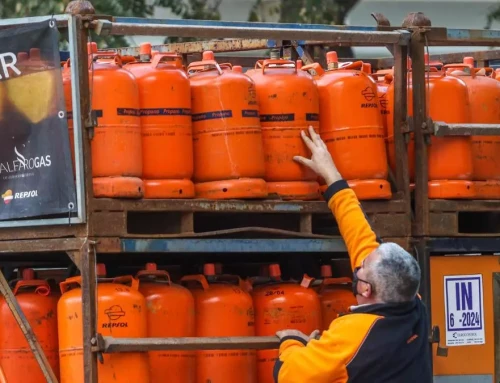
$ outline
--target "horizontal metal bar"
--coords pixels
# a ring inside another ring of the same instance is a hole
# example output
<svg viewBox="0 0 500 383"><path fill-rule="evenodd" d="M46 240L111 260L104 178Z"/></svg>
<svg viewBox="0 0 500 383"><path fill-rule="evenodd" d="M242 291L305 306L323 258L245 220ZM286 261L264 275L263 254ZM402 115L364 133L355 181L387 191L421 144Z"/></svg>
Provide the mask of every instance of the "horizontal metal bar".
<svg viewBox="0 0 500 383"><path fill-rule="evenodd" d="M500 45L500 30L482 29L465 29L447 28L447 42L453 42L457 43L465 41L468 44L475 44L482 43L485 45Z"/></svg>
<svg viewBox="0 0 500 383"><path fill-rule="evenodd" d="M100 351L106 353L129 352L162 351L164 350L175 351L207 350L230 350L249 349L254 350L275 349L279 347L279 338L275 336L265 336L261 337L194 337L190 338L186 337L182 338L123 338L103 337L99 347Z"/></svg>
<svg viewBox="0 0 500 383"><path fill-rule="evenodd" d="M444 64L457 63L462 63L464 57L473 57L475 61L481 61L500 60L500 49L491 49L487 50L475 51L458 52L439 54L430 54L430 62L440 62ZM386 58L381 58L377 60L379 68L391 68L394 64L394 60L391 56Z"/></svg>
<svg viewBox="0 0 500 383"><path fill-rule="evenodd" d="M443 122L434 122L434 135L437 136L496 136L500 135L500 125L492 124L447 124Z"/></svg>
<svg viewBox="0 0 500 383"><path fill-rule="evenodd" d="M439 237L429 238L427 243L430 253L436 253L452 254L461 253L500 253L500 237L472 237Z"/></svg>
<svg viewBox="0 0 500 383"><path fill-rule="evenodd" d="M215 52L226 52L239 51L260 50L272 48L281 46L281 42L272 40L262 39L228 39L224 40L217 40L193 42L153 45L152 49L161 52L176 52L180 54L195 53L201 53L208 50ZM112 49L121 55L127 55L138 56L140 47L123 47Z"/></svg>
<svg viewBox="0 0 500 383"><path fill-rule="evenodd" d="M140 23L135 24L111 22L104 20L93 21L96 33L103 36L112 35L176 36L183 37L224 38L242 38L288 40L310 40L327 41L338 44L342 43L363 45L368 44L408 44L408 36L399 32L387 32L347 30L303 29L279 27L269 29L257 28L253 26L242 27L238 26L214 26L186 24L182 25L172 23L164 24Z"/></svg>
<svg viewBox="0 0 500 383"><path fill-rule="evenodd" d="M295 253L320 252L345 252L346 248L344 242L341 238L325 239L192 239L188 238L182 239L130 239L121 239L121 246L122 252L159 253L169 252L176 253L276 253L284 252Z"/></svg>
<svg viewBox="0 0 500 383"><path fill-rule="evenodd" d="M125 17L115 17L114 21L118 23L160 25L206 27L235 27L242 28L265 29L293 29L301 31L308 30L327 30L338 31L340 30L347 31L377 32L378 28L375 26L357 26L339 25L317 24L285 23L253 22L232 21L212 20L177 19L163 19L147 18Z"/></svg>
<svg viewBox="0 0 500 383"><path fill-rule="evenodd" d="M21 18L16 18L0 19L0 26L19 25L24 25L41 22L49 20L53 18L54 19L59 22L66 22L73 16L66 14L58 14L60 15L46 16L27 17Z"/></svg>
<svg viewBox="0 0 500 383"><path fill-rule="evenodd" d="M41 219L26 220L6 221L0 221L0 228L26 227L45 226L63 225L74 224L82 224L83 220L77 217L74 217L69 220L68 218L63 218Z"/></svg>

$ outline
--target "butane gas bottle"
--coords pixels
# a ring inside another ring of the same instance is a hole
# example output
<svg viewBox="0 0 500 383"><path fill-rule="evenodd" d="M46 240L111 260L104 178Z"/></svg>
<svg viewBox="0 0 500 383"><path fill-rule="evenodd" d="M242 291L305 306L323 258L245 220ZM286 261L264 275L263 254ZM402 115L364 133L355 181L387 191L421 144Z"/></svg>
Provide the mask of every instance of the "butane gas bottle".
<svg viewBox="0 0 500 383"><path fill-rule="evenodd" d="M387 92L389 86L393 80L393 71L384 70L386 71L379 71L371 75L376 80L377 84L377 92L379 103L379 107L382 118L384 129L384 135L387 136L387 130L388 120L393 118L393 116L390 112L390 108L388 108Z"/></svg>
<svg viewBox="0 0 500 383"><path fill-rule="evenodd" d="M94 136L91 142L92 168L94 197L139 198L143 196L142 166L142 142L139 112L140 107L139 96L139 90L135 77L128 71L122 68L122 62L119 54L108 52L98 53L95 43L88 45L89 59L89 80L92 97L92 108L97 118L97 126L94 130ZM73 139L73 126L71 96L71 81L69 74L70 61L68 60L63 71L63 83L67 108L70 134L70 139Z"/></svg>
<svg viewBox="0 0 500 383"><path fill-rule="evenodd" d="M494 71L490 68L474 68L474 57L465 57L462 64L450 64L443 67L448 73L461 79L466 83L469 96L470 122L474 124L500 124L500 82L485 74ZM472 136L472 145L473 172L474 188L474 199L500 199L500 136Z"/></svg>
<svg viewBox="0 0 500 383"><path fill-rule="evenodd" d="M323 70L320 65L316 63L302 67L302 71L314 69L317 76L316 80L320 98L320 134L335 162L339 171L348 182L360 200L375 199L390 199L392 195L390 185L386 179L388 174L387 159L383 123L379 108L379 102L377 94L377 85L371 76L363 71L363 61L339 65L336 52L327 52L328 71Z"/></svg>
<svg viewBox="0 0 500 383"><path fill-rule="evenodd" d="M97 264L98 283L97 288L97 331L104 336L111 336L115 338L144 338L148 337L147 328L147 320L146 301L144 297L138 290L139 281L131 276L126 276L114 278L105 278L106 272L103 264ZM59 301L58 306L59 350L60 361L61 383L78 383L84 381L82 303L81 276L66 279L60 285L62 296ZM116 353L103 355L103 363L98 363L98 383L104 383L116 382L121 383L131 382L144 383L150 383L148 353Z"/></svg>
<svg viewBox="0 0 500 383"><path fill-rule="evenodd" d="M165 271L158 270L155 263L147 263L145 270L139 271L136 277L140 280L139 291L145 296L148 322L148 336L157 338L174 337L195 337L195 315L194 298L189 290L179 285L173 284L170 279L170 275ZM162 383L166 381L173 383L194 383L196 375L195 351L154 351L149 353L149 359L151 383Z"/></svg>
<svg viewBox="0 0 500 383"><path fill-rule="evenodd" d="M13 292L22 311L31 326L38 341L55 375L59 380L58 336L57 317L57 307L58 297L51 294L50 286L47 281L35 279L33 269L24 269L23 278L15 283ZM27 341L4 298L0 299L0 314L2 321L0 328L0 363L7 383L44 383L46 380L35 358Z"/></svg>
<svg viewBox="0 0 500 383"><path fill-rule="evenodd" d="M321 275L323 279L318 289L318 292L321 302L323 330L328 330L332 321L336 319L340 315L347 313L350 306L357 305L357 301L352 292L352 280L349 278L332 278L332 270L330 265L323 265L321 268Z"/></svg>
<svg viewBox="0 0 500 383"><path fill-rule="evenodd" d="M145 198L194 198L194 185L191 179L193 172L193 151L191 113L191 95L189 79L183 69L181 56L174 53L159 53L152 58L151 44L145 42L141 47L140 55L141 61L128 63L124 68L133 73L137 80L140 96L140 111L142 130L142 142L144 193Z"/></svg>
<svg viewBox="0 0 500 383"><path fill-rule="evenodd" d="M265 171L264 154L255 85L247 75L231 70L228 63L225 70L214 60L213 52L207 50L203 55L203 61L191 63L188 68L191 86L194 151L194 176L196 196L201 198L218 199L241 198L262 198L267 196L267 185L264 179Z"/></svg>
<svg viewBox="0 0 500 383"><path fill-rule="evenodd" d="M263 285L256 286L252 293L255 310L255 327L257 336L273 336L278 331L286 329L296 329L308 335L314 331L322 329L321 309L319 297L315 291L310 287L312 279L305 275L300 284L291 282L282 282L279 264L269 265L269 274L272 280L271 282ZM278 350L258 350L257 355L258 383L274 383L273 376L273 368L278 356Z"/></svg>
<svg viewBox="0 0 500 383"><path fill-rule="evenodd" d="M429 198L436 199L447 199L474 198L473 185L471 181L473 171L472 164L472 158L471 141L469 137L460 137L456 136L440 137L431 136L431 144L428 148L428 158ZM429 116L432 120L448 123L470 123L470 112L468 90L464 81L455 76L447 75L445 71L438 71L435 66L431 66L426 73L427 108ZM395 153L393 137L394 127L392 121L388 121L389 160L391 167L395 168ZM413 113L412 71L408 75L408 115L412 117ZM414 142L410 141L408 152L409 160L410 179L414 180ZM392 83L388 90L389 109L394 107L394 88ZM426 62L429 66L428 56L426 54Z"/></svg>
<svg viewBox="0 0 500 383"><path fill-rule="evenodd" d="M251 296L245 291L243 283L237 276L215 276L215 264L205 264L204 269L204 275L194 275L182 277L182 282L188 285L194 295L196 311L196 337L218 337L255 336L254 313ZM196 383L231 383L235 382L244 383L261 383L256 376L256 350L210 350L210 351L196 351L197 367Z"/></svg>
<svg viewBox="0 0 500 383"><path fill-rule="evenodd" d="M312 125L317 132L319 128L319 98L316 86L310 74L297 70L295 62L281 59L270 59L257 62L254 71L249 74L255 83L257 92L262 130L266 169L266 179L269 193L274 193L286 200L313 200L319 198L319 185L316 180L316 174L292 159L297 155L309 158L310 152L303 142L300 132Z"/></svg>

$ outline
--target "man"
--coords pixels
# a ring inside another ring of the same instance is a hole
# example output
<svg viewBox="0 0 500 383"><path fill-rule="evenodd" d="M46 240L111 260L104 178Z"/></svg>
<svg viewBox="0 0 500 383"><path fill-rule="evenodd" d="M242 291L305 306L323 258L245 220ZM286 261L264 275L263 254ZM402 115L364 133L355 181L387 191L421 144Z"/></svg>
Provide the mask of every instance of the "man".
<svg viewBox="0 0 500 383"><path fill-rule="evenodd" d="M426 310L417 293L420 282L420 269L415 259L401 247L393 243L381 243L371 228L354 193L340 175L324 143L312 128L309 128L310 138L302 131L302 137L312 153L311 159L295 157L296 161L310 168L323 178L329 186L324 196L337 221L341 234L345 241L353 270L353 291L359 305L351 307L349 313L334 320L328 329L316 340L317 330L309 336L295 330L286 330L276 333L280 340L279 356L274 369L274 378L276 383L413 383L432 383L431 359L428 338L429 325Z"/></svg>

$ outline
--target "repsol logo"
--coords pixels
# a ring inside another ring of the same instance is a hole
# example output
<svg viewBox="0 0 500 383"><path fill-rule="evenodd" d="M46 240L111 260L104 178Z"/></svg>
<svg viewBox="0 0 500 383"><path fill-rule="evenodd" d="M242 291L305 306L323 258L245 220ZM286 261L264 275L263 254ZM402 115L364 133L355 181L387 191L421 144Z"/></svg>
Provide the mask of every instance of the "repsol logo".
<svg viewBox="0 0 500 383"><path fill-rule="evenodd" d="M126 328L128 327L128 323L126 322L119 322L115 323L104 323L102 324L102 328Z"/></svg>
<svg viewBox="0 0 500 383"><path fill-rule="evenodd" d="M33 190L31 191L16 193L15 192L14 199L20 199L29 198L38 197L38 192L37 190Z"/></svg>

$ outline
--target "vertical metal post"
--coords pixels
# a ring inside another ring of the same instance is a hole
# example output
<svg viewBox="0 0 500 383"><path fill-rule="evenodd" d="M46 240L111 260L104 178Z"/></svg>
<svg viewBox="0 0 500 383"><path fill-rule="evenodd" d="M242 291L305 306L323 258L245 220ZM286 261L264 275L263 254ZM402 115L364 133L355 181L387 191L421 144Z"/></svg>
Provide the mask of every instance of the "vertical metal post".
<svg viewBox="0 0 500 383"><path fill-rule="evenodd" d="M428 174L428 150L427 146L430 139L426 131L427 112L426 83L425 53L424 36L422 32L416 30L412 35L410 50L412 62L413 118L415 145L415 219L413 229L414 242L422 275L420 289L420 293L428 311L429 324L431 324L432 316L431 314L430 253L427 246L427 236L429 232ZM432 342L429 346L432 354ZM429 332L433 326L430 325Z"/></svg>
<svg viewBox="0 0 500 383"><path fill-rule="evenodd" d="M87 67L81 68L80 62L87 60L82 60L81 52L78 48L78 39L82 31L81 20L76 17L69 17L68 22L68 32L70 59L72 64L70 68L71 72L71 77L73 86L71 90L73 119L74 139L75 166L77 201L77 205L78 217L84 222L86 222L87 214L86 187L83 149L84 133L84 121L81 117L85 109L82 109L82 88L78 80L81 78L82 68L86 74L88 71ZM85 48L85 56L86 58L86 46Z"/></svg>
<svg viewBox="0 0 500 383"><path fill-rule="evenodd" d="M428 178L428 141L430 137L426 136L425 125L427 119L426 110L426 74L425 67L423 35L416 31L412 36L411 45L412 71L413 105L413 115L415 146L415 219L413 231L413 236L418 242L418 246L426 251L419 251L419 261L422 273L421 294L430 312L430 261L425 238L428 234L429 228Z"/></svg>
<svg viewBox="0 0 500 383"><path fill-rule="evenodd" d="M81 257L82 295L83 329L84 377L84 383L97 383L98 376L97 353L93 352L92 347L97 345L97 329L96 325L97 321L96 272L96 260L95 247L87 241L82 249Z"/></svg>
<svg viewBox="0 0 500 383"><path fill-rule="evenodd" d="M81 202L86 214L84 218L88 223L90 216L89 212L91 208L93 195L92 170L92 164L90 154L90 139L93 134L93 127L94 123L91 111L91 96L89 86L89 72L87 46L89 33L88 29L89 23L81 16L73 16L70 20L69 24L70 32L70 44L69 49L72 62L71 68L72 86L73 115L75 144L75 161L77 169L77 177L84 186L84 195ZM79 173L78 169L81 162L83 171Z"/></svg>
<svg viewBox="0 0 500 383"><path fill-rule="evenodd" d="M38 363L47 382L52 383L57 383L58 381L41 347L29 323L8 284L1 269L0 270L0 291L26 339L35 358ZM20 371L20 373L30 373L27 371Z"/></svg>
<svg viewBox="0 0 500 383"><path fill-rule="evenodd" d="M70 53L78 59L72 65L78 68L71 73L76 76L72 78L73 86L79 93L79 98L73 101L77 107L74 111L74 121L79 121L79 130L75 129L75 136L81 137L82 149L79 154L83 164L83 179L85 183L85 202L87 206L87 223L89 224L90 213L93 195L92 174L90 151L90 138L92 134L93 124L91 109L91 99L89 87L88 53L87 54L88 30L89 22L85 20L83 16L73 16L75 38L70 46ZM96 257L94 249L87 240L81 250L80 258L81 262L80 268L82 279L83 351L84 367L84 383L97 383L98 379L97 362L97 354L93 352L92 347L96 345L97 337L96 269Z"/></svg>
<svg viewBox="0 0 500 383"><path fill-rule="evenodd" d="M394 53L394 96L393 117L395 154L396 164L396 182L398 193L407 203L407 211L410 212L411 204L409 186L410 180L408 168L408 145L405 137L408 133L403 133L403 130L407 130L408 126L407 121L407 65L408 47L395 44L393 49Z"/></svg>
<svg viewBox="0 0 500 383"><path fill-rule="evenodd" d="M423 35L419 32L414 32L412 36L411 43L412 74L413 112L413 117L415 148L415 215L414 236L421 237L427 235L429 226L428 183L427 139L425 132L425 124L427 119L426 110L426 86L425 75L426 77L424 56L425 50Z"/></svg>

